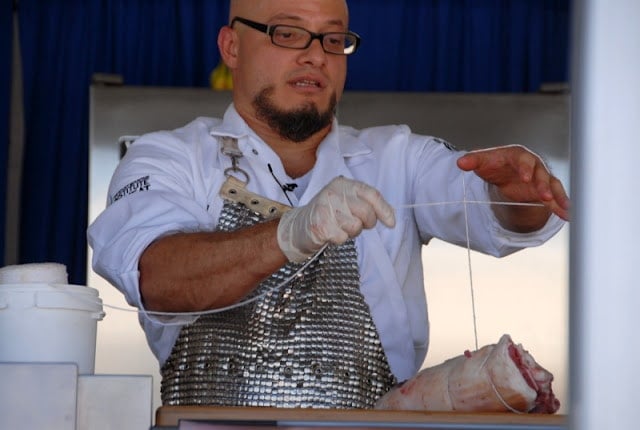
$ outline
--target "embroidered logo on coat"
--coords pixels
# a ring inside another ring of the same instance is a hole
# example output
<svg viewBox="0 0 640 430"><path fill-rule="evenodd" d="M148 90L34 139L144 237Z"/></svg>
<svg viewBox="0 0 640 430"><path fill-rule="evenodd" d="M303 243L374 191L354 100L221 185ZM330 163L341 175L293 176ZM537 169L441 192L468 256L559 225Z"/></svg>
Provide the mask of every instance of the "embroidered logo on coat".
<svg viewBox="0 0 640 430"><path fill-rule="evenodd" d="M456 151L456 150L455 146L450 143L442 138L434 137L433 140L437 143L439 143L443 145L448 149L451 151Z"/></svg>
<svg viewBox="0 0 640 430"><path fill-rule="evenodd" d="M149 190L150 186L149 181L149 176L145 176L138 179L128 184L115 193L112 198L112 203L128 195L130 195L139 191L145 191Z"/></svg>

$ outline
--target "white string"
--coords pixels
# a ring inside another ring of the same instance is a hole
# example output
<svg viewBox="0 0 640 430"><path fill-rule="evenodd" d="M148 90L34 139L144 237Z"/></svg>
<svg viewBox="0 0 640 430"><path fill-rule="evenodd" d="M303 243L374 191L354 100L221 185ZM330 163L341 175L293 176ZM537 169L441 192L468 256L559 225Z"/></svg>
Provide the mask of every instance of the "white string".
<svg viewBox="0 0 640 430"><path fill-rule="evenodd" d="M463 197L464 202L463 205L464 209L466 242L467 248L467 253L469 276L470 295L471 299L472 311L473 327L475 343L475 350L478 350L478 342L477 323L475 299L473 279L472 271L470 242L467 199L467 192L465 180L465 174L462 175Z"/></svg>
<svg viewBox="0 0 640 430"><path fill-rule="evenodd" d="M258 300L273 292L278 290L289 283L297 277L301 276L302 272L325 251L328 245L327 243L311 257L293 274L278 284L268 289L262 293L244 301L237 302L228 306L205 311L189 312L171 312L151 311L128 308L103 303L100 299L94 300L83 297L76 297L76 298L88 303L100 305L107 308L125 312L136 313L148 316L195 316L197 317L210 314L220 313L246 305ZM166 325L183 325L183 322L177 322L175 323L163 323ZM73 294L65 290L61 292ZM56 288L59 285L51 285Z"/></svg>
<svg viewBox="0 0 640 430"><path fill-rule="evenodd" d="M258 300L290 283L292 280L301 275L304 270L324 252L328 244L325 244L322 248L313 255L310 259L293 274L288 278L258 295L246 300L241 301L225 307L213 309L205 311L189 312L168 312L141 310L133 308L127 308L104 303L100 299L94 300L86 298L86 301L108 308L125 312L136 313L151 316L164 316L168 317L177 316L192 316L196 317L211 314L220 313L246 305ZM463 177L463 186L465 189L463 201L431 202L401 205L397 208L412 208L449 205L458 204L463 204L465 209L465 222L467 242L467 247L469 255L469 275L472 284L472 278L470 256L470 249L468 225L467 210L467 204L493 204L523 206L543 206L542 204L534 203L499 202L485 201L474 201L466 199L466 188ZM471 285L474 323L474 330L476 341L476 350L478 344L476 327L475 326L475 306L473 296L473 285ZM182 325L182 322L176 322L175 325ZM172 325L172 323L164 323L167 325Z"/></svg>
<svg viewBox="0 0 640 430"><path fill-rule="evenodd" d="M518 414L523 414L524 412L518 410L510 406L502 396L495 385L490 373L487 371L485 373L492 389L497 398L502 404L506 409ZM484 370L485 366L486 366L489 359L496 353L496 348L499 346L495 344L489 354L487 354L480 366L480 371Z"/></svg>
<svg viewBox="0 0 640 430"><path fill-rule="evenodd" d="M540 207L545 206L541 203L531 203L509 202L502 201L502 202L487 201L483 201L467 200L464 199L459 201L435 202L429 203L425 203L407 204L398 206L398 208L415 208L433 206L439 206L459 204L468 204L491 205L516 206L525 206ZM465 193L465 199L466 197L466 191Z"/></svg>
<svg viewBox="0 0 640 430"><path fill-rule="evenodd" d="M402 205L401 208L414 208L428 206L439 206L457 204L462 204L464 209L465 229L465 235L467 251L467 260L469 276L469 283L472 313L472 318L475 346L475 350L479 349L477 321L477 317L475 299L475 292L473 280L473 275L471 257L470 239L468 213L468 204L496 205L511 206L529 206L538 207L545 206L541 203L503 202L467 200L467 191L464 174L462 175L463 197L462 201L439 202Z"/></svg>
<svg viewBox="0 0 640 430"><path fill-rule="evenodd" d="M504 407L514 413L519 414L523 414L527 412L525 411L520 411L516 409L509 405L499 392L492 379L490 377L489 380L492 389L497 398L502 404Z"/></svg>

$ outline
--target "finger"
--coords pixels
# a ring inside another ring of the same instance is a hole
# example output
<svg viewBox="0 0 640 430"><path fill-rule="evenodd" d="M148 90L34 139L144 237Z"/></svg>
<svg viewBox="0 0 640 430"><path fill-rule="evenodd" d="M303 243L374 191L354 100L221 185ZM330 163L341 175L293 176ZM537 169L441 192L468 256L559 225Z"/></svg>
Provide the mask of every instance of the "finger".
<svg viewBox="0 0 640 430"><path fill-rule="evenodd" d="M535 178L536 182L536 187L540 196L541 200L546 201L555 200L561 208L568 210L570 205L570 201L568 196L561 181L551 173L545 164L542 161L536 170L536 174Z"/></svg>
<svg viewBox="0 0 640 430"><path fill-rule="evenodd" d="M551 187L551 180L554 178L543 164L540 164L535 171L534 184L537 193L541 201L549 201L553 200L554 196Z"/></svg>
<svg viewBox="0 0 640 430"><path fill-rule="evenodd" d="M346 218L343 212L338 211L333 213L331 219L328 217L321 221L309 224L311 235L316 245L320 246L327 242L339 245L349 239L349 235L343 227Z"/></svg>
<svg viewBox="0 0 640 430"><path fill-rule="evenodd" d="M526 148L519 145L511 145L507 146L481 149L470 151L458 158L457 163L458 167L466 171L476 170L486 168L496 169L501 167L508 163L513 166L513 162L508 160L514 158L513 154L521 153Z"/></svg>
<svg viewBox="0 0 640 430"><path fill-rule="evenodd" d="M569 221L569 216L570 202L568 196L567 196L561 183L557 178L551 176L551 180L549 184L550 194L551 192L551 198L547 199L541 199L542 203L552 212L565 221Z"/></svg>
<svg viewBox="0 0 640 430"><path fill-rule="evenodd" d="M362 199L358 196L357 189L361 186L368 187L364 184L341 176L333 180L335 191L336 191L328 201L332 206L332 212L336 214L342 214L340 221L346 225L350 225L349 217L355 217L359 219L360 224L367 228L373 227L377 221L377 217L374 207L367 201ZM332 188L327 191L330 193Z"/></svg>
<svg viewBox="0 0 640 430"><path fill-rule="evenodd" d="M457 164L460 169L466 171L471 171L476 169L480 167L481 163L481 155L477 152L470 152L457 159Z"/></svg>
<svg viewBox="0 0 640 430"><path fill-rule="evenodd" d="M515 167L521 180L526 183L531 182L534 178L540 181L540 177L545 175L550 176L543 161L535 154L524 148L525 150L517 159L517 165Z"/></svg>
<svg viewBox="0 0 640 430"><path fill-rule="evenodd" d="M554 177L551 186L553 194L555 199L563 209L569 210L571 205L570 199L566 192L562 183L560 180Z"/></svg>
<svg viewBox="0 0 640 430"><path fill-rule="evenodd" d="M552 192L554 196L554 200L558 207L557 211L554 211L558 216L567 221L569 221L570 217L571 202L560 180L559 181L556 177L551 183Z"/></svg>
<svg viewBox="0 0 640 430"><path fill-rule="evenodd" d="M364 201L373 209L373 213L375 213L375 218L379 220L388 227L392 227L395 226L395 212L392 206L386 201L378 190L363 183L357 183L355 188L356 196ZM375 224L375 220L373 223L368 223L372 228ZM367 217L360 217L364 220Z"/></svg>
<svg viewBox="0 0 640 430"><path fill-rule="evenodd" d="M566 221L569 221L569 211L560 206L556 200L551 200L553 201L544 202L545 205L549 210L562 219Z"/></svg>
<svg viewBox="0 0 640 430"><path fill-rule="evenodd" d="M336 234L331 238L331 242L337 244L341 244L349 238L357 237L360 234L364 227L363 221L359 218L350 214L340 212L336 214L336 224L342 234Z"/></svg>
<svg viewBox="0 0 640 430"><path fill-rule="evenodd" d="M378 220L378 217L375 208L366 200L356 197L351 200L349 204L350 208L352 214L359 219L362 223L364 228L370 228L374 227Z"/></svg>

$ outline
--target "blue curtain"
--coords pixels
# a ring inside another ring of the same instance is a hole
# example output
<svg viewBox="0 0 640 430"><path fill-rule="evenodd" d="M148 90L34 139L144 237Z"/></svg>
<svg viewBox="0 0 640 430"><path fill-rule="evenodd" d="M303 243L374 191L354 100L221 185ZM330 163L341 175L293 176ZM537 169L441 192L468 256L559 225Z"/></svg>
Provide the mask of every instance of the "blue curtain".
<svg viewBox="0 0 640 430"><path fill-rule="evenodd" d="M19 14L23 63L26 136L21 204L20 263L52 261L67 264L70 282L82 284L86 281L86 240L88 189L88 91L92 74L98 72L121 74L129 85L146 85L207 86L209 73L218 61L216 38L219 26L227 20L226 2L210 1L151 0L147 1L21 0Z"/></svg>
<svg viewBox="0 0 640 430"><path fill-rule="evenodd" d="M122 74L127 85L196 86L208 86L209 73L219 62L217 43L218 29L228 21L228 1L202 0L151 0L143 1L121 0L93 0L92 4L88 17L93 28L90 35L93 39L91 45L86 47L90 52L89 62L91 71Z"/></svg>
<svg viewBox="0 0 640 430"><path fill-rule="evenodd" d="M72 283L78 283L83 274L82 268L85 264L85 243L80 230L86 227L87 183L87 93L89 70L87 44L91 33L86 14L87 8L82 2L21 1L19 8L21 48L23 64L25 135L21 204L20 263L55 261L67 265Z"/></svg>
<svg viewBox="0 0 640 430"><path fill-rule="evenodd" d="M67 265L71 283L84 283L86 279L87 178L88 154L88 91L92 74L97 72L121 74L128 85L208 86L209 73L219 61L216 40L219 27L228 21L228 0L21 0L19 10L24 76L26 142L21 202L20 263L56 261ZM362 51L349 60L350 73L346 88L351 90L440 91L536 91L542 82L567 80L568 0L349 0L351 11L351 28L363 37Z"/></svg>
<svg viewBox="0 0 640 430"><path fill-rule="evenodd" d="M350 59L347 87L354 90L468 92L536 92L544 82L565 82L568 76L569 0L350 0L350 27L363 38L359 53Z"/></svg>
<svg viewBox="0 0 640 430"><path fill-rule="evenodd" d="M11 86L12 42L12 15L13 11L11 2L7 1L0 6L0 172L0 209L0 267L4 265L5 257L5 234L6 208L7 204L6 199L8 151L9 147L9 117Z"/></svg>

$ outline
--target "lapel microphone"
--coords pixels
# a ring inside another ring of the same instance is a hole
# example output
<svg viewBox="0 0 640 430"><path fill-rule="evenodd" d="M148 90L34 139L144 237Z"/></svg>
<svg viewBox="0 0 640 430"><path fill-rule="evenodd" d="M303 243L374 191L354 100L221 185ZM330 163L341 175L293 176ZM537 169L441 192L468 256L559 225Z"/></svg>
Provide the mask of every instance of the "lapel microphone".
<svg viewBox="0 0 640 430"><path fill-rule="evenodd" d="M286 184L282 184L281 187L285 192L291 192L295 190L295 187L296 189L298 185L295 183L290 183Z"/></svg>
<svg viewBox="0 0 640 430"><path fill-rule="evenodd" d="M269 162L267 165L270 172L272 176L276 182L278 184L285 194L285 196L291 205L293 205L287 194L287 192L291 192L295 190L295 189L298 185L296 183L292 183L282 184L275 175L273 171L272 167Z"/></svg>

